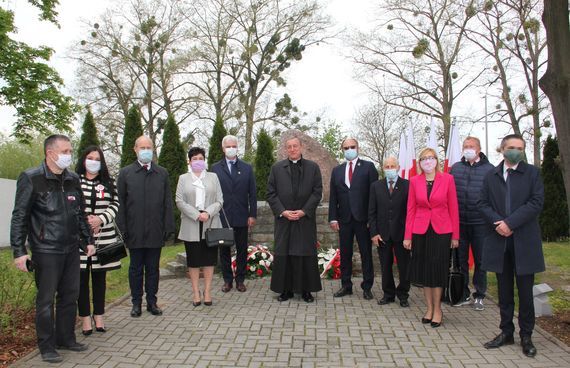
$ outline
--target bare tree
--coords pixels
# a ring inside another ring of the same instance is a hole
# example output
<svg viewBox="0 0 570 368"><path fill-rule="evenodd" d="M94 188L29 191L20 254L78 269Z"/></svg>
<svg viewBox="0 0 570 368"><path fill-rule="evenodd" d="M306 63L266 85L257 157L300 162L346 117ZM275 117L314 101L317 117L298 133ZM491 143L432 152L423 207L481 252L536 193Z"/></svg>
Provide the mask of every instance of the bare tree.
<svg viewBox="0 0 570 368"><path fill-rule="evenodd" d="M92 99L86 103L101 106L93 111L101 111L104 115L117 116L118 111L125 117L132 103L142 107L145 130L155 144L168 115L176 115L176 119L180 124L193 113L192 98L184 89L186 84L180 77L180 73L190 60L181 48L181 44L189 35L180 13L179 0L162 1L156 0L135 0L125 4L118 4L116 8L107 12L99 22L92 25L88 37L80 42L80 46L73 52L73 56L80 64L81 80L88 91L86 96Z"/></svg>
<svg viewBox="0 0 570 368"><path fill-rule="evenodd" d="M544 94L540 93L538 82L539 73L545 62L545 36L539 22L538 17L541 2L537 0L501 0L497 1L487 0L477 16L478 22L471 23L471 28L466 35L488 58L492 64L489 84L499 83L500 98L505 104L494 112L499 115L499 120L508 122L512 127L514 132L518 134L529 133L533 142L534 165L540 166L541 146L541 128L550 125L540 121L540 114L546 107ZM532 126L527 130L520 124L528 117L532 117ZM524 76L524 82L517 85L520 76Z"/></svg>
<svg viewBox="0 0 570 368"><path fill-rule="evenodd" d="M360 154L381 165L384 159L391 155L397 155L397 151L399 142L400 135L406 126L406 118L400 109L385 103L379 97L379 100L363 107L356 112L354 119L358 134L360 145Z"/></svg>
<svg viewBox="0 0 570 368"><path fill-rule="evenodd" d="M545 73L540 80L540 86L550 100L554 117L562 162L564 182L568 199L570 192L570 63L570 40L569 7L568 0L544 0L544 9L542 20L546 29L548 49L548 65ZM570 210L570 201L567 202Z"/></svg>
<svg viewBox="0 0 570 368"><path fill-rule="evenodd" d="M384 103L424 116L432 116L442 120L444 128L444 142L448 142L453 107L458 97L470 87L482 73L483 69L469 63L472 50L464 50L465 36L467 25L476 14L475 2L471 0L428 0L420 2L413 0L386 0L381 8L384 19L379 20L379 26L369 34L359 34L353 41L355 48L354 61L362 67L363 81L381 97ZM392 86L388 95L384 88L378 88L378 77L385 77L385 83ZM376 78L370 78L370 72Z"/></svg>
<svg viewBox="0 0 570 368"><path fill-rule="evenodd" d="M317 1L309 0L233 0L226 10L237 26L240 33L228 40L236 52L231 59L231 69L237 91L239 106L236 117L245 124L245 153L252 151L252 139L255 124L276 120L288 116L293 108L289 96L284 96L278 103L274 111L267 111L262 105L269 106L271 87L286 86L284 71L290 67L292 62L301 60L302 54L306 48L324 39L323 33L329 24L328 20L322 13L322 8Z"/></svg>

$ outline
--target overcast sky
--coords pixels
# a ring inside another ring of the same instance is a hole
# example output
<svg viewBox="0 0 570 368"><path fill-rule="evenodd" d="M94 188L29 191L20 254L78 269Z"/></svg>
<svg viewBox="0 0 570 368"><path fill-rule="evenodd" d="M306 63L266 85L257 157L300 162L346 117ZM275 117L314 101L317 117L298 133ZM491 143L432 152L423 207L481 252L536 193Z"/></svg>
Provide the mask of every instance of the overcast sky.
<svg viewBox="0 0 570 368"><path fill-rule="evenodd" d="M289 93L295 105L311 116L324 114L326 118L340 122L349 133L355 109L368 102L368 90L354 79L353 66L347 58L348 48L339 40L310 47L304 54L302 61L293 64L288 73L286 91L277 91L281 94L285 92ZM61 0L58 6L60 29L48 22L38 22L38 10L22 0L7 0L2 4L15 12L15 20L18 31L16 38L34 46L45 45L53 48L55 52L51 63L58 71L66 83L71 83L74 76L74 65L70 60L65 58L66 51L82 34L81 19L94 20L113 2L109 0L86 1L82 0ZM371 24L377 11L378 0L322 0L327 12L331 17L336 29L360 28ZM483 110L483 96L474 95L458 104L457 114L462 111L479 112L472 115L481 117ZM0 106L0 132L10 133L13 121L12 110ZM498 138L509 131L504 124L499 124L492 127L490 137L490 149L494 148ZM484 139L484 124L469 124L462 127L461 135L474 134ZM427 126L429 118L418 122Z"/></svg>

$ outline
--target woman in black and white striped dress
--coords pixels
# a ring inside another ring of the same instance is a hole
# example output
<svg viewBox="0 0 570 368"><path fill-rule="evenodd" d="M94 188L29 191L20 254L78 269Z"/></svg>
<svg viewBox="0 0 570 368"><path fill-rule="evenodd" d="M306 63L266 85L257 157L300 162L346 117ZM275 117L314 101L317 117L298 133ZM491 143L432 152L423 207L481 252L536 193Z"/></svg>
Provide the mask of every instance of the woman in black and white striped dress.
<svg viewBox="0 0 570 368"><path fill-rule="evenodd" d="M76 166L76 171L80 176L85 203L85 210L88 222L92 230L96 244L97 250L116 241L116 234L114 220L118 210L119 203L114 180L110 177L103 153L98 146L89 146L82 154ZM96 332L106 332L103 320L105 302L106 280L106 271L120 268L120 261L103 265L98 262L97 255L89 257L81 250L80 292L78 302L79 315L82 319L82 328L84 336L90 335L93 331L91 316L89 296L89 278L91 277L93 312Z"/></svg>

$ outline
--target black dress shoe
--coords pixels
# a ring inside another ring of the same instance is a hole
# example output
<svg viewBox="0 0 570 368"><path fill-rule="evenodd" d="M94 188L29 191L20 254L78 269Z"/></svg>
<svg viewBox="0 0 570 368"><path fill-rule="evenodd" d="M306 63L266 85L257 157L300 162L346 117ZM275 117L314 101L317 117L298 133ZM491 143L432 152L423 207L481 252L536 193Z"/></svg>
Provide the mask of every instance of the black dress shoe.
<svg viewBox="0 0 570 368"><path fill-rule="evenodd" d="M237 283L236 288L239 292L243 292L247 291L247 290L246 286L242 283Z"/></svg>
<svg viewBox="0 0 570 368"><path fill-rule="evenodd" d="M201 301L196 302L194 301L193 300L192 304L195 308L196 307L201 305Z"/></svg>
<svg viewBox="0 0 570 368"><path fill-rule="evenodd" d="M152 315L159 316L163 314L162 310L155 304L150 304L148 305L147 306L147 311L149 311Z"/></svg>
<svg viewBox="0 0 570 368"><path fill-rule="evenodd" d="M141 305L133 305L132 309L130 313L130 316L136 318L136 317L140 317L142 313L141 309Z"/></svg>
<svg viewBox="0 0 570 368"><path fill-rule="evenodd" d="M211 301L204 301L204 305L208 306L212 306L213 304L213 302Z"/></svg>
<svg viewBox="0 0 570 368"><path fill-rule="evenodd" d="M289 292L291 291L287 292L284 292L278 296L277 300L280 302L286 301L294 296L293 292Z"/></svg>
<svg viewBox="0 0 570 368"><path fill-rule="evenodd" d="M224 283L224 284L221 290L225 293L229 292L232 288L233 287L232 283Z"/></svg>
<svg viewBox="0 0 570 368"><path fill-rule="evenodd" d="M67 350L77 352L85 351L88 350L88 346L87 344L83 344L76 342L75 343L70 345L66 345L56 346L56 349L63 350Z"/></svg>
<svg viewBox="0 0 570 368"><path fill-rule="evenodd" d="M310 292L306 292L302 293L302 295L303 300L307 303L311 303L314 302L314 298Z"/></svg>
<svg viewBox="0 0 570 368"><path fill-rule="evenodd" d="M373 294L372 294L371 290L363 290L363 298L366 300L372 300L373 298Z"/></svg>
<svg viewBox="0 0 570 368"><path fill-rule="evenodd" d="M498 348L505 345L510 345L514 344L514 339L513 335L507 335L503 333L501 333L498 335L492 340L484 344L485 349L491 349Z"/></svg>
<svg viewBox="0 0 570 368"><path fill-rule="evenodd" d="M533 344L531 338L531 336L522 336L521 339L521 344L523 353L528 357L535 357L537 353L537 350Z"/></svg>
<svg viewBox="0 0 570 368"><path fill-rule="evenodd" d="M388 304L396 302L394 301L396 300L392 298L388 298L384 296L384 297L378 300L378 304L380 305L384 305Z"/></svg>
<svg viewBox="0 0 570 368"><path fill-rule="evenodd" d="M63 361L63 359L61 355L55 351L51 351L49 352L41 353L41 355L42 361L50 363L58 363Z"/></svg>
<svg viewBox="0 0 570 368"><path fill-rule="evenodd" d="M401 307L406 308L410 307L410 305L407 299L403 299L405 300L400 300L400 305Z"/></svg>
<svg viewBox="0 0 570 368"><path fill-rule="evenodd" d="M82 330L82 334L85 336L89 336L93 333L93 329L88 329L90 330Z"/></svg>
<svg viewBox="0 0 570 368"><path fill-rule="evenodd" d="M343 287L337 291L333 296L336 297L343 297L347 295L351 295L353 294L352 289L346 288L347 287Z"/></svg>

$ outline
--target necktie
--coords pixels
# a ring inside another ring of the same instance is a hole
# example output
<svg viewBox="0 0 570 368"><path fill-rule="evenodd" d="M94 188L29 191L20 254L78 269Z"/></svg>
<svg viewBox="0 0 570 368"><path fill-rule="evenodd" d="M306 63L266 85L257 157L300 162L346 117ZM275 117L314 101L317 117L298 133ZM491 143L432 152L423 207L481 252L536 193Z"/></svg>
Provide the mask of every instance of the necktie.
<svg viewBox="0 0 570 368"><path fill-rule="evenodd" d="M233 172L235 161L229 161L229 165L230 163L229 168L230 174L234 173Z"/></svg>
<svg viewBox="0 0 570 368"><path fill-rule="evenodd" d="M392 194L393 192L393 183L394 185L393 181L389 181L389 193Z"/></svg>
<svg viewBox="0 0 570 368"><path fill-rule="evenodd" d="M349 161L349 170L348 175L349 183L351 183L353 174L353 165L352 161Z"/></svg>
<svg viewBox="0 0 570 368"><path fill-rule="evenodd" d="M145 164L142 166L145 171L148 171L149 165L147 164Z"/></svg>
<svg viewBox="0 0 570 368"><path fill-rule="evenodd" d="M511 190L510 185L510 178L512 174L513 170L512 168L508 168L507 171L506 185L505 206L505 211L507 216L511 214L511 201L510 194Z"/></svg>

